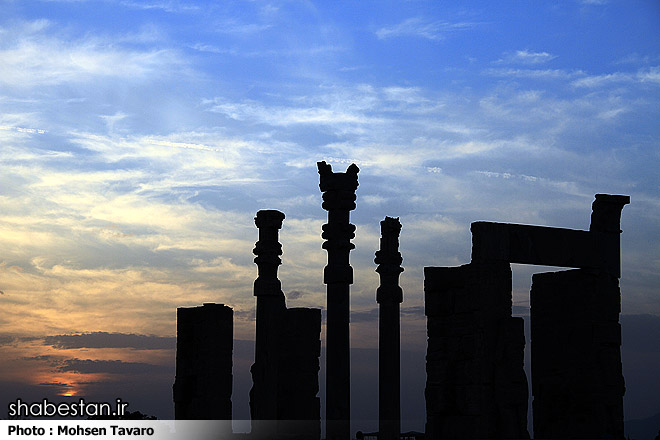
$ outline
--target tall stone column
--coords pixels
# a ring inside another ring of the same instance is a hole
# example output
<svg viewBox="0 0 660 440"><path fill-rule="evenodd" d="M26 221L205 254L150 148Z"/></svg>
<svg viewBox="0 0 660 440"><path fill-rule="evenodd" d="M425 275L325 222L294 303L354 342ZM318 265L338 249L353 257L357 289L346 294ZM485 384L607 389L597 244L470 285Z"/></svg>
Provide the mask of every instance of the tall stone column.
<svg viewBox="0 0 660 440"><path fill-rule="evenodd" d="M320 176L320 189L323 194L323 208L328 211L328 223L323 226L322 237L327 241L322 244L328 253L328 263L324 270L324 282L327 286L326 369L326 439L331 440L350 440L350 381L349 298L350 286L353 282L353 273L349 261L349 252L355 247L350 241L355 235L355 226L349 223L351 210L355 209L356 191L358 184L357 175L360 169L352 163L344 173L334 173L331 166L323 161L317 163Z"/></svg>
<svg viewBox="0 0 660 440"><path fill-rule="evenodd" d="M256 336L255 361L251 368L253 386L250 392L250 409L253 422L253 433L259 436L274 432L275 426L272 422L277 419L278 361L278 322L281 316L285 311L285 299L277 273L278 267L281 263L282 246L278 241L278 231L282 226L282 222L285 217L284 213L274 210L262 210L257 212L255 223L259 231L259 238L253 251L256 256L254 260L258 267L258 277L254 283L254 294L257 298L256 325Z"/></svg>
<svg viewBox="0 0 660 440"><path fill-rule="evenodd" d="M398 249L401 226L398 218L386 217L381 223L381 229L380 250L376 252L374 262L379 265L376 270L380 277L380 285L376 293L376 300L379 305L379 440L398 440L401 431L400 410L400 304L403 300L403 293L399 283L400 273L404 270L401 266L403 259Z"/></svg>

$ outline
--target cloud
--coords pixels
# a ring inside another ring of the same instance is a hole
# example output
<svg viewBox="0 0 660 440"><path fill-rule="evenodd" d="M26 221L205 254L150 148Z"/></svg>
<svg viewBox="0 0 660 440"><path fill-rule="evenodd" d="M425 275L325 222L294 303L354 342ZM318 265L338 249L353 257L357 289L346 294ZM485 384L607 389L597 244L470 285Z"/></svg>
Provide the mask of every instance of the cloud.
<svg viewBox="0 0 660 440"><path fill-rule="evenodd" d="M647 68L641 69L634 73L624 72L617 72L599 75L592 75L577 79L571 83L574 87L583 88L600 88L612 84L626 84L635 83L656 85L660 84L660 65Z"/></svg>
<svg viewBox="0 0 660 440"><path fill-rule="evenodd" d="M73 372L83 374L94 374L103 373L127 375L148 374L161 374L174 373L174 365L156 365L144 363L130 362L126 362L118 360L101 360L79 359L68 359L59 363L57 370L61 372Z"/></svg>
<svg viewBox="0 0 660 440"><path fill-rule="evenodd" d="M587 5L604 5L609 3L609 0L580 0L580 3Z"/></svg>
<svg viewBox="0 0 660 440"><path fill-rule="evenodd" d="M136 1L122 0L118 4L130 8L146 10L155 9L163 10L163 11L171 13L198 11L200 7L189 2L169 1Z"/></svg>
<svg viewBox="0 0 660 440"><path fill-rule="evenodd" d="M0 46L0 84L21 88L58 85L66 83L87 82L96 79L119 79L135 81L162 76L166 71L169 75L176 70L181 72L184 63L176 51L169 49L153 49L141 50L118 46L113 41L95 37L83 39L76 39L52 35L53 24L47 21L40 21L24 23L20 26L4 30L16 35Z"/></svg>
<svg viewBox="0 0 660 440"><path fill-rule="evenodd" d="M512 78L524 78L550 80L550 79L557 80L565 80L584 74L580 71L569 71L561 69L532 69L490 68L483 71L484 74L490 76L496 76Z"/></svg>
<svg viewBox="0 0 660 440"><path fill-rule="evenodd" d="M376 36L381 40L398 37L419 37L434 41L438 41L446 38L448 34L460 31L469 30L477 26L480 23L472 22L460 22L432 21L419 17L409 18L398 24L388 27L383 27L375 32Z"/></svg>
<svg viewBox="0 0 660 440"><path fill-rule="evenodd" d="M581 87L590 88L601 87L607 84L621 82L628 82L633 80L634 76L630 74L626 73L616 72L616 73L597 75L587 76L576 80L571 83L575 87Z"/></svg>
<svg viewBox="0 0 660 440"><path fill-rule="evenodd" d="M223 114L235 120L252 120L259 123L263 123L271 125L280 125L285 126L295 124L360 124L369 122L373 122L373 120L362 115L339 110L340 109L316 108L288 108L278 107L269 109L257 103L224 103L220 102L213 105L210 109L210 111Z"/></svg>
<svg viewBox="0 0 660 440"><path fill-rule="evenodd" d="M248 35L262 32L272 27L272 25L268 24L246 23L242 23L235 20L230 20L218 24L214 29L216 32L223 33L244 35Z"/></svg>
<svg viewBox="0 0 660 440"><path fill-rule="evenodd" d="M547 52L535 52L527 50L518 50L511 53L505 53L503 58L497 61L500 63L529 64L542 64L550 61L558 57Z"/></svg>
<svg viewBox="0 0 660 440"><path fill-rule="evenodd" d="M174 349L176 344L176 338L131 334L100 332L93 332L91 333L48 336L44 338L44 343L59 349L100 348L130 348L143 350Z"/></svg>

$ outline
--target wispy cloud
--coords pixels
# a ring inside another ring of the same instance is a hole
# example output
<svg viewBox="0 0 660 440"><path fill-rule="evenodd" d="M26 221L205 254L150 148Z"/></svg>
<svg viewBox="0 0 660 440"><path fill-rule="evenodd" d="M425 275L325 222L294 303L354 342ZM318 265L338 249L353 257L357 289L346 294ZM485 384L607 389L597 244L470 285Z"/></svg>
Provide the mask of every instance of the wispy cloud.
<svg viewBox="0 0 660 440"><path fill-rule="evenodd" d="M187 12L196 11L200 9L199 5L191 4L193 2L167 1L137 1L123 0L118 3L123 6L136 9L146 10L157 9L172 13Z"/></svg>
<svg viewBox="0 0 660 440"><path fill-rule="evenodd" d="M447 35L455 32L469 30L474 28L480 24L476 22L460 21L456 22L440 21L433 21L419 17L409 18L398 24L388 27L381 28L375 32L376 36L380 39L385 39L399 37L420 37L435 41L445 39Z"/></svg>
<svg viewBox="0 0 660 440"><path fill-rule="evenodd" d="M214 31L221 33L235 34L242 35L248 35L262 32L272 27L272 25L267 23L245 23L234 20L229 20L224 22L218 23L214 29Z"/></svg>
<svg viewBox="0 0 660 440"><path fill-rule="evenodd" d="M132 334L99 332L91 332L93 333L61 335L48 336L44 338L44 343L59 349L100 348L131 348L145 350L172 349L175 347L176 339L172 337L163 337Z"/></svg>
<svg viewBox="0 0 660 440"><path fill-rule="evenodd" d="M547 52L537 52L526 50L518 50L514 52L505 53L503 57L496 62L500 63L529 64L542 64L550 61L558 57Z"/></svg>
<svg viewBox="0 0 660 440"><path fill-rule="evenodd" d="M559 69L524 69L502 68L490 68L483 71L484 74L491 76L496 76L514 78L548 79L570 79L584 74L581 70L570 71Z"/></svg>
<svg viewBox="0 0 660 440"><path fill-rule="evenodd" d="M376 122L375 119L356 113L339 109L314 107L308 108L293 108L279 107L269 108L255 102L232 103L228 102L223 103L221 101L214 104L210 107L210 111L223 114L233 119L240 120L251 120L260 123L285 126L295 124L362 124L370 122Z"/></svg>
<svg viewBox="0 0 660 440"><path fill-rule="evenodd" d="M607 74L586 76L582 78L577 79L571 83L574 87L587 88L596 88L605 86L611 84L632 83L635 82L641 83L660 84L660 66L655 66L649 68L641 69L634 73L626 72L616 72Z"/></svg>
<svg viewBox="0 0 660 440"><path fill-rule="evenodd" d="M69 39L42 32L52 25L42 20L23 24L10 30L17 35L0 46L0 84L23 88L92 80L96 78L120 78L130 80L138 80L161 75L166 70L182 67L184 63L177 53L170 49L152 49L142 50L118 47L110 41L104 41L98 38L82 39Z"/></svg>

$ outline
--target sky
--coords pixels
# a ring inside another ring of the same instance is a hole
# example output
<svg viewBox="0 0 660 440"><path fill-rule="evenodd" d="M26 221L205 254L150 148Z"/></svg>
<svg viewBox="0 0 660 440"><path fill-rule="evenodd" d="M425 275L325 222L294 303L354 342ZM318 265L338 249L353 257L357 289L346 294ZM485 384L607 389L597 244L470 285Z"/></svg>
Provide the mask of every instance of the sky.
<svg viewBox="0 0 660 440"><path fill-rule="evenodd" d="M400 217L404 299L402 314L404 428L423 430L425 319L423 312L423 266L456 266L470 261L470 222L481 220L587 229L595 193L630 194L632 203L622 210L622 317L624 338L625 419L644 418L660 412L660 385L650 383L660 361L660 3L651 0L473 1L264 1L0 0L0 376L2 400L81 397L128 400L131 409L171 419L177 307L217 302L234 308L234 418L248 418L247 394L254 335L254 216L259 209L277 209L287 214L280 235L284 255L279 274L289 306L325 307L322 273L327 258L319 235L327 213L322 209L316 162L324 159L340 172L353 162L360 167L357 207L350 218L357 228L351 260L356 274L352 294L353 418L376 418L377 276L373 259L378 246L379 222L386 216ZM528 315L531 274L545 268L513 265L514 313Z"/></svg>

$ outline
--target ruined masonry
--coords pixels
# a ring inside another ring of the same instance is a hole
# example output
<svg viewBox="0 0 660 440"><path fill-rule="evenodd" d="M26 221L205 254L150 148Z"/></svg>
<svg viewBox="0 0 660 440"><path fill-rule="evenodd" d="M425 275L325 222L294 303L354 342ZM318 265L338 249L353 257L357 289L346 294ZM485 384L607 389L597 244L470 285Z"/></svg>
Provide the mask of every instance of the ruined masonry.
<svg viewBox="0 0 660 440"><path fill-rule="evenodd" d="M425 296L428 334L426 402L427 406L426 436L432 439L527 438L527 382L523 368L524 333L523 318L512 318L511 275L510 263L574 267L579 269L534 275L531 296L533 422L535 438L623 438L623 396L624 390L620 353L620 295L618 279L620 275L620 213L630 197L598 194L593 204L590 231L485 222L472 223L472 263L458 267L425 267Z"/></svg>
<svg viewBox="0 0 660 440"><path fill-rule="evenodd" d="M512 316L512 263L566 267L571 270L534 274L531 289L531 371L534 438L542 438L623 439L623 396L625 391L620 354L620 220L623 207L630 202L629 196L596 194L589 231L504 223L472 222L472 262L458 267L425 267L424 290L428 340L426 362L426 439L527 438L528 380L523 368L525 341L523 318ZM260 210L254 219L259 233L254 252L258 272L253 291L256 298L256 337L250 403L253 439L321 439L319 388L321 311L316 308L288 308L277 273L283 251L278 237L285 215L277 210ZM326 365L326 440L350 440L350 428L350 355L349 334L350 290L354 278L349 258L356 227L350 223L350 211L355 209L358 167L353 164L343 173L335 173L326 162L317 162L324 208L329 213L322 235L328 258L322 279L327 286ZM206 303L202 306L177 309L176 379L173 387L176 419L231 419L233 310L222 304ZM404 295L399 283L403 260L399 249L400 219L387 217L381 223L380 248L374 257L381 283L375 294L379 309L379 431L361 436L377 436L379 440L395 440L421 432L401 434L400 375L400 306ZM231 424L226 424L221 435L231 436Z"/></svg>
<svg viewBox="0 0 660 440"><path fill-rule="evenodd" d="M177 329L176 376L173 388L175 407L175 419L232 420L232 361L233 339L233 312L231 308L222 304L206 303L203 306L177 309Z"/></svg>
<svg viewBox="0 0 660 440"><path fill-rule="evenodd" d="M535 438L543 439L558 438L624 438L623 401L625 390L621 359L621 331L619 320L621 297L619 284L620 270L620 217L623 206L631 201L629 197L598 194L592 206L591 223L589 233L597 244L598 251L592 252L602 264L567 271L536 274L532 278L531 299L531 313L533 420Z"/></svg>
<svg viewBox="0 0 660 440"><path fill-rule="evenodd" d="M259 231L259 238L254 249L255 261L258 267L258 276L254 284L254 294L257 298L255 361L251 369L253 384L250 394L250 406L253 435L258 438L272 438L293 436L304 439L320 439L320 401L317 395L319 390L318 381L320 347L321 309L298 308L286 309L285 300L277 274L278 267L281 263L282 246L278 241L278 232L285 217L283 213L273 210L262 210L257 213L255 223Z"/></svg>

